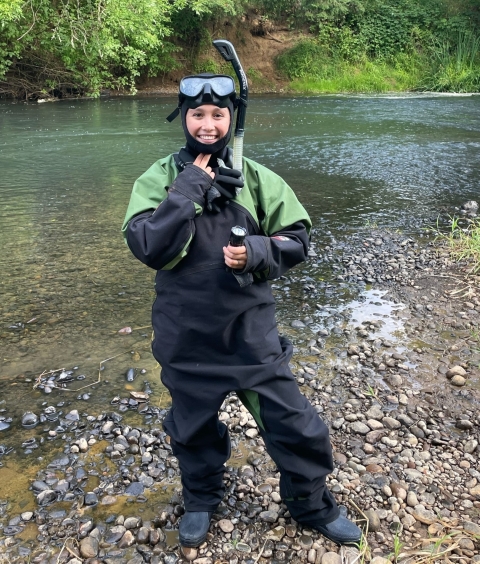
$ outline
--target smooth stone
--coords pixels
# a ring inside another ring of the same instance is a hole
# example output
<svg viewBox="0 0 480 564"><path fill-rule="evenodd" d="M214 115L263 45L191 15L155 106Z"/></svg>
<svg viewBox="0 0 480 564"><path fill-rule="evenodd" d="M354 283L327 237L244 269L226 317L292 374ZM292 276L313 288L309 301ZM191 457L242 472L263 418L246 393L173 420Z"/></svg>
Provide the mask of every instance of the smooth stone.
<svg viewBox="0 0 480 564"><path fill-rule="evenodd" d="M125 532L121 538L118 542L118 547L122 549L123 548L127 548L131 546L135 543L135 538L132 532L130 531L125 531Z"/></svg>
<svg viewBox="0 0 480 564"><path fill-rule="evenodd" d="M463 527L465 531L471 534L480 536L480 525L477 524L473 522L472 522L467 521L463 523Z"/></svg>
<svg viewBox="0 0 480 564"><path fill-rule="evenodd" d="M26 522L30 521L33 517L34 513L32 512L25 512L21 514L21 519L25 522Z"/></svg>
<svg viewBox="0 0 480 564"><path fill-rule="evenodd" d="M134 529L140 526L141 522L140 518L134 517L129 517L124 521L123 526L128 530Z"/></svg>
<svg viewBox="0 0 480 564"><path fill-rule="evenodd" d="M149 537L150 529L143 526L139 528L137 535L137 540L138 544L147 544L149 541Z"/></svg>
<svg viewBox="0 0 480 564"><path fill-rule="evenodd" d="M80 452L87 452L89 446L87 441L85 438L81 438L78 442L78 445Z"/></svg>
<svg viewBox="0 0 480 564"><path fill-rule="evenodd" d="M407 505L411 507L415 507L419 504L417 496L414 491L409 491L407 494Z"/></svg>
<svg viewBox="0 0 480 564"><path fill-rule="evenodd" d="M460 387L464 386L466 382L466 379L461 376L457 375L451 379L451 383L455 386Z"/></svg>
<svg viewBox="0 0 480 564"><path fill-rule="evenodd" d="M473 424L471 421L467 420L457 420L455 426L457 428L461 430L468 430L472 429L474 425Z"/></svg>
<svg viewBox="0 0 480 564"><path fill-rule="evenodd" d="M144 486L142 483L138 482L131 482L133 483L129 484L125 490L125 494L129 495L138 496L143 494L144 492Z"/></svg>
<svg viewBox="0 0 480 564"><path fill-rule="evenodd" d="M298 543L302 549L306 550L310 549L313 543L313 540L311 536L305 535L301 535L299 539L298 538Z"/></svg>
<svg viewBox="0 0 480 564"><path fill-rule="evenodd" d="M72 410L67 414L65 415L65 419L69 421L79 421L80 417L78 411L79 410Z"/></svg>
<svg viewBox="0 0 480 564"><path fill-rule="evenodd" d="M220 528L223 532L228 533L232 532L234 530L234 526L232 522L231 521L226 519L223 519L218 522L219 529Z"/></svg>
<svg viewBox="0 0 480 564"><path fill-rule="evenodd" d="M437 518L434 512L426 509L423 506L419 505L414 508L412 515L416 520L429 525L435 522Z"/></svg>
<svg viewBox="0 0 480 564"><path fill-rule="evenodd" d="M381 526L381 522L380 518L378 514L375 510L371 509L365 510L365 514L368 519L368 530L371 532L375 532L379 531Z"/></svg>
<svg viewBox="0 0 480 564"><path fill-rule="evenodd" d="M54 502L57 499L58 495L54 490L45 490L38 494L37 497L37 503L42 506L47 505Z"/></svg>
<svg viewBox="0 0 480 564"><path fill-rule="evenodd" d="M118 542L124 535L126 531L125 527L121 525L117 525L117 526L112 527L108 532L105 538L106 542L110 544L113 544Z"/></svg>
<svg viewBox="0 0 480 564"><path fill-rule="evenodd" d="M367 422L368 427L372 430L379 430L384 428L384 425L379 421L375 419L371 419L367 420Z"/></svg>
<svg viewBox="0 0 480 564"><path fill-rule="evenodd" d="M85 538L80 541L80 553L83 558L93 558L98 555L99 547L99 543L97 539L89 536Z"/></svg>
<svg viewBox="0 0 480 564"><path fill-rule="evenodd" d="M393 430L397 429L401 427L401 423L395 419L387 416L382 418L382 421L385 427L391 430Z"/></svg>
<svg viewBox="0 0 480 564"><path fill-rule="evenodd" d="M117 496L107 495L103 497L101 501L101 505L112 505L116 503L117 501Z"/></svg>
<svg viewBox="0 0 480 564"><path fill-rule="evenodd" d="M370 432L370 428L365 424L359 421L354 421L356 422L351 423L350 428L352 431L358 434L365 435Z"/></svg>
<svg viewBox="0 0 480 564"><path fill-rule="evenodd" d="M451 378L457 375L463 377L467 374L466 371L463 367L457 365L451 368L446 372L446 377Z"/></svg>
<svg viewBox="0 0 480 564"><path fill-rule="evenodd" d="M269 523L275 523L278 519L278 513L275 511L262 511L259 515L259 519L260 519Z"/></svg>
<svg viewBox="0 0 480 564"><path fill-rule="evenodd" d="M97 495L93 492L87 492L85 495L84 501L86 506L93 506L97 504L98 503L98 499Z"/></svg>
<svg viewBox="0 0 480 564"><path fill-rule="evenodd" d="M321 560L321 564L342 564L342 559L340 555L340 554L332 552L328 552L323 555Z"/></svg>
<svg viewBox="0 0 480 564"><path fill-rule="evenodd" d="M476 449L478 445L478 441L475 439L469 439L465 444L464 448L464 452L469 454L473 454Z"/></svg>
<svg viewBox="0 0 480 564"><path fill-rule="evenodd" d="M191 561L196 559L198 554L198 550L196 548L182 547L181 546L181 551L184 556L186 560Z"/></svg>

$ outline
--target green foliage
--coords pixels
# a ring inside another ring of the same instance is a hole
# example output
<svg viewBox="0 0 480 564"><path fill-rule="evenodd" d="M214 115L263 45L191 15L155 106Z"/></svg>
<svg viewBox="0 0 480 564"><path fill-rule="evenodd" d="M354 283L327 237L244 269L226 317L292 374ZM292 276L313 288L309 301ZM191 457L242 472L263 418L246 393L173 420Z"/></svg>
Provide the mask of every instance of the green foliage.
<svg viewBox="0 0 480 564"><path fill-rule="evenodd" d="M466 32L460 32L455 45L445 42L432 50L431 70L426 75L421 84L423 89L433 91L476 92L480 90L480 38L472 33Z"/></svg>
<svg viewBox="0 0 480 564"><path fill-rule="evenodd" d="M198 18L205 17L214 10L218 13L233 13L235 6L234 0L35 0L24 4L16 0L0 0L0 80L4 80L3 91L19 95L41 95L46 92L67 91L98 95L102 88L124 88L134 91L136 81L141 74L156 75L173 69L177 64L172 54L178 49L169 39L173 32L171 21L172 15L179 11L188 11Z"/></svg>
<svg viewBox="0 0 480 564"><path fill-rule="evenodd" d="M277 59L277 63L278 69L286 75L290 80L310 77L314 78L322 75L324 67L323 63L328 56L324 48L316 40L303 40L298 43L292 48L282 53Z"/></svg>
<svg viewBox="0 0 480 564"><path fill-rule="evenodd" d="M122 88L134 92L136 83L141 76L157 76L174 69L182 62L195 71L226 72L226 65L209 53L212 38L227 17L240 30L240 19L247 10L254 10L257 18L304 30L306 39L278 57L278 67L289 79L334 88L335 84L343 90L370 88L377 91L402 87L441 90L480 90L477 30L480 25L480 0L0 0L0 93L26 97L68 94L99 94L103 88ZM252 77L260 84L266 83L263 77Z"/></svg>

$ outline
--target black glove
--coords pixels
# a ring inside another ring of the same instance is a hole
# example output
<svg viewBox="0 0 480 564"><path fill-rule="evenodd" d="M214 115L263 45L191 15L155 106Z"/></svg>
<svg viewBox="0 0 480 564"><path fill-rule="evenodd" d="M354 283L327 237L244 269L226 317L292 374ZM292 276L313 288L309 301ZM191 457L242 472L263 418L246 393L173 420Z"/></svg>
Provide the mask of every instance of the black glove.
<svg viewBox="0 0 480 564"><path fill-rule="evenodd" d="M223 205L236 196L237 190L243 188L244 184L244 180L241 171L223 167L213 169L215 175L212 186L207 190L206 197L207 206L208 210L216 213L220 211L222 205Z"/></svg>
<svg viewBox="0 0 480 564"><path fill-rule="evenodd" d="M189 162L182 171L177 175L172 184L172 185L166 189L170 192L175 190L203 207L205 203L205 195L212 186L213 180L209 174L201 168Z"/></svg>

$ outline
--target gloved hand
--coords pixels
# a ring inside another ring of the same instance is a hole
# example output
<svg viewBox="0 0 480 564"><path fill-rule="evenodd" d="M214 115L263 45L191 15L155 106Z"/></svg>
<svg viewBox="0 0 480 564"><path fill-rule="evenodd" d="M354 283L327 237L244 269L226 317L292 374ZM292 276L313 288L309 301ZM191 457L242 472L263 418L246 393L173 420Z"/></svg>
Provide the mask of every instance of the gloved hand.
<svg viewBox="0 0 480 564"><path fill-rule="evenodd" d="M207 206L208 210L216 213L220 211L222 205L235 197L237 193L237 189L243 188L244 184L244 180L241 171L224 167L213 168L215 175L212 186L207 190L206 197Z"/></svg>

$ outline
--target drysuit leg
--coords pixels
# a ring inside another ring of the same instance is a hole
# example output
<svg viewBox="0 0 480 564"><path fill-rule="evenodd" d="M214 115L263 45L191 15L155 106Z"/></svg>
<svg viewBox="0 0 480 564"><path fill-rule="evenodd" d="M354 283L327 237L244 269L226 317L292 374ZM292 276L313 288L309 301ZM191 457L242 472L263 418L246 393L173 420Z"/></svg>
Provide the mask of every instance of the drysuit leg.
<svg viewBox="0 0 480 564"><path fill-rule="evenodd" d="M285 375L272 383L258 385L254 390L236 392L240 399L250 411L256 420L268 452L276 464L281 474L280 485L280 493L292 516L297 521L307 524L312 521L322 524L326 524L335 520L339 514L339 509L332 495L326 486L326 476L333 471L333 459L328 428L318 415L310 403L300 392L293 376Z"/></svg>
<svg viewBox="0 0 480 564"><path fill-rule="evenodd" d="M192 395L174 393L172 397L173 401L172 407L164 419L163 426L166 433L170 436L173 454L178 458L181 475L185 508L188 511L215 511L224 494L223 474L225 470L224 464L230 456L230 442L227 427L218 420L218 411L225 396L214 398L207 406Z"/></svg>

